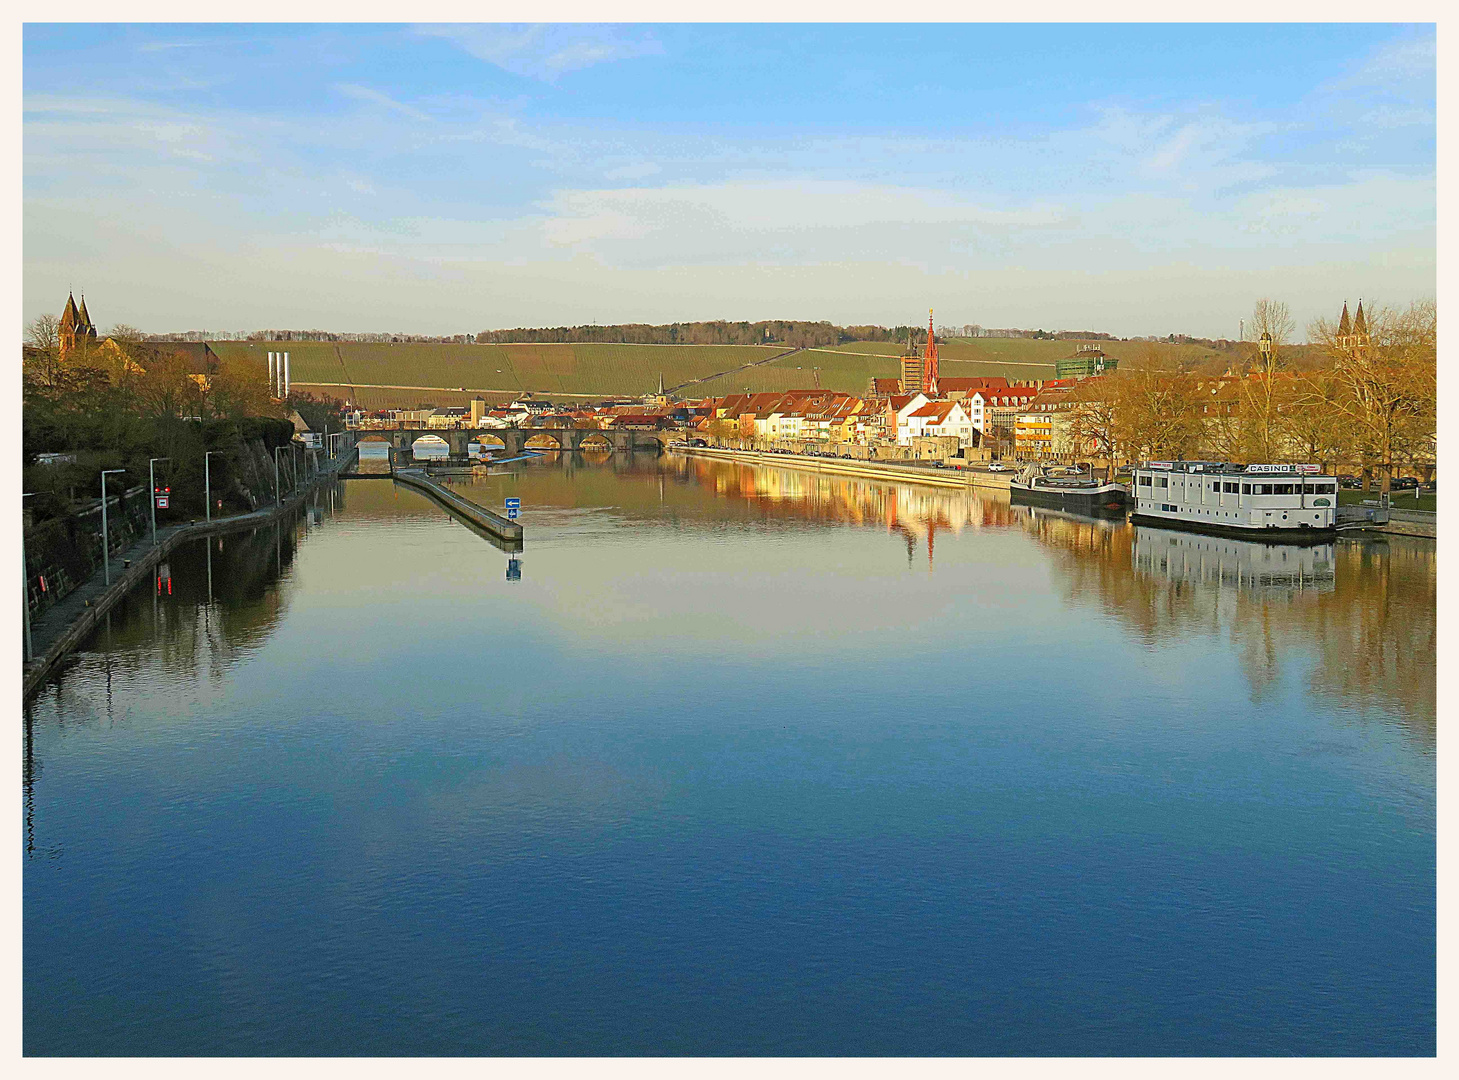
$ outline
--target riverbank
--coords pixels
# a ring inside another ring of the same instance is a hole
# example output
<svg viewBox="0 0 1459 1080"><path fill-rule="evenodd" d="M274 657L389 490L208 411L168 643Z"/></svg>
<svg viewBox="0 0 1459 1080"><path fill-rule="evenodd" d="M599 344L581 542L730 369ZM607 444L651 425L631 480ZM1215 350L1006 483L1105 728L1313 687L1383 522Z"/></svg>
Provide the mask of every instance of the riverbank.
<svg viewBox="0 0 1459 1080"><path fill-rule="evenodd" d="M32 659L23 663L23 701L29 700L66 656L72 652L125 595L150 576L161 561L180 545L203 537L266 525L297 511L317 484L335 479L339 471L354 457L349 449L333 462L327 462L300 492L279 504L244 514L158 528L155 545L150 535L112 557L112 563L121 569L108 585L100 571L34 620L30 627Z"/></svg>
<svg viewBox="0 0 1459 1080"><path fill-rule="evenodd" d="M814 457L709 447L696 447L673 444L666 447L666 451L753 464L815 472L915 483L948 488L980 488L1008 492L1011 477L968 470L950 470L910 464Z"/></svg>

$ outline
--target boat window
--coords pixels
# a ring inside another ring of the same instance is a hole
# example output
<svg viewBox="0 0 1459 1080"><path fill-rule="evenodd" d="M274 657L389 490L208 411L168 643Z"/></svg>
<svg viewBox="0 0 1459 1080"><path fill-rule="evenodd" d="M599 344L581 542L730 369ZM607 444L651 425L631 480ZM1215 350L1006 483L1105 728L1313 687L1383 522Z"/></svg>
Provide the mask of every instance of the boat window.
<svg viewBox="0 0 1459 1080"><path fill-rule="evenodd" d="M1292 484L1277 484L1272 486L1272 493L1278 495L1291 495L1295 493L1295 486Z"/></svg>
<svg viewBox="0 0 1459 1080"><path fill-rule="evenodd" d="M1168 486L1168 477L1161 476L1156 478L1155 486L1158 487L1164 488Z"/></svg>
<svg viewBox="0 0 1459 1080"><path fill-rule="evenodd" d="M1138 482L1140 486L1151 486L1151 477L1147 475L1140 475L1138 478Z"/></svg>
<svg viewBox="0 0 1459 1080"><path fill-rule="evenodd" d="M1227 493L1239 493L1239 484L1235 482L1224 482L1224 491Z"/></svg>
<svg viewBox="0 0 1459 1080"><path fill-rule="evenodd" d="M1241 494L1251 494L1251 485L1248 483L1243 483L1241 486Z"/></svg>

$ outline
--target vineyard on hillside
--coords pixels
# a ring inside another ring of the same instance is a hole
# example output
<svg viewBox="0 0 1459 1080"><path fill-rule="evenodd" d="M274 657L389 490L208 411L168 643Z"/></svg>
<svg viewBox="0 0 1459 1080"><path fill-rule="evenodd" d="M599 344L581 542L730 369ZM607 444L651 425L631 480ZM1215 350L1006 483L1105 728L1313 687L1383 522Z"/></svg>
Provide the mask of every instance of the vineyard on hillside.
<svg viewBox="0 0 1459 1080"><path fill-rule="evenodd" d="M679 396L698 397L750 391L778 391L814 388L818 374L821 388L859 394L866 392L871 378L899 376L902 346L891 342L859 342L833 348L807 349L765 364L785 348L778 346L731 346L576 344L507 345L214 342L211 346L221 355L247 355L264 368L267 352L289 350L291 382L298 390L346 399L363 408L465 405L475 393L497 402L527 392L570 400L643 395L656 389L661 373L666 387L680 386ZM1080 342L1027 339L952 339L939 343L944 376L1003 376L1015 381L1053 378L1057 360L1075 353ZM1152 349L1185 364L1226 363L1233 357L1200 346L1139 342L1098 342L1108 354L1122 360L1138 358Z"/></svg>
<svg viewBox="0 0 1459 1080"><path fill-rule="evenodd" d="M773 357L785 349L775 346L671 346L595 344L498 345L215 342L212 347L221 355L247 355L263 366L269 351L289 350L291 383L303 390L308 384L339 384L332 394L365 403L367 393L370 400L413 405L420 392L410 389L368 392L369 387L436 387L470 400L457 389L513 395L524 392L601 397L620 395L638 396L654 391L662 374L665 386L673 386ZM358 387L353 395L344 387Z"/></svg>

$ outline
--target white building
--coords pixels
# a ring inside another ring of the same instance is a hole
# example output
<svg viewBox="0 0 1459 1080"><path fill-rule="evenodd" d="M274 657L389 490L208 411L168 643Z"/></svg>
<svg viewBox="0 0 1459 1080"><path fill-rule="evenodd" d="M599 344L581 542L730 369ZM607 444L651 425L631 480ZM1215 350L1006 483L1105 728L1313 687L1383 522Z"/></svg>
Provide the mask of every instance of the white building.
<svg viewBox="0 0 1459 1080"><path fill-rule="evenodd" d="M960 447L969 447L977 444L976 430L969 414L960 401L937 400L924 403L921 408L909 412L899 424L897 438L898 444L910 446L913 438L928 436L948 436L956 438Z"/></svg>

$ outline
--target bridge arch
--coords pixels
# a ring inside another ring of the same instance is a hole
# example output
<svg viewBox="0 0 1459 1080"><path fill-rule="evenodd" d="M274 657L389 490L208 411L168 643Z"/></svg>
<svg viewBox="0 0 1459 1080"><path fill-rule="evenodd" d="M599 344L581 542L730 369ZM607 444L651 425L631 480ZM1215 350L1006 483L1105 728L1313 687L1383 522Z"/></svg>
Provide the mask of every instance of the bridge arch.
<svg viewBox="0 0 1459 1080"><path fill-rule="evenodd" d="M541 431L527 439L525 445L526 449L559 451L563 449L563 443L557 435L549 431Z"/></svg>
<svg viewBox="0 0 1459 1080"><path fill-rule="evenodd" d="M579 449L585 452L610 451L614 448L611 442L601 431L593 431L586 434L579 442Z"/></svg>
<svg viewBox="0 0 1459 1080"><path fill-rule="evenodd" d="M427 434L416 439L411 445L412 456L416 460L438 459L449 457L450 453L450 445L446 440L437 435Z"/></svg>

